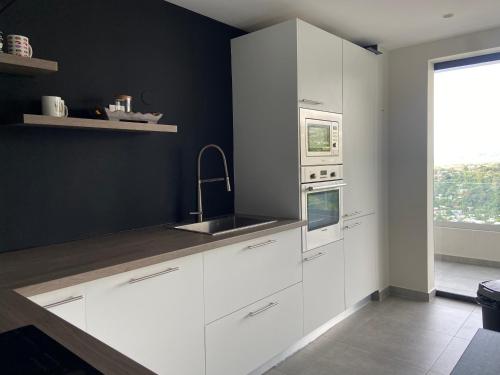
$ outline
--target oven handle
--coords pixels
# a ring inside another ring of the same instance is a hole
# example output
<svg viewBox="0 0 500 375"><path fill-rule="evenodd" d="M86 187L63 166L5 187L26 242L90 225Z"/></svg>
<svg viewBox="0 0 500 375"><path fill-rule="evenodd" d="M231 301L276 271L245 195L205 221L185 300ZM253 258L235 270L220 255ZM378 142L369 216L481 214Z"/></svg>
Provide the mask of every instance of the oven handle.
<svg viewBox="0 0 500 375"><path fill-rule="evenodd" d="M319 190L332 189L345 186L348 185L345 183L341 183L343 184L327 185L316 187L311 186L306 188L307 191L315 191Z"/></svg>

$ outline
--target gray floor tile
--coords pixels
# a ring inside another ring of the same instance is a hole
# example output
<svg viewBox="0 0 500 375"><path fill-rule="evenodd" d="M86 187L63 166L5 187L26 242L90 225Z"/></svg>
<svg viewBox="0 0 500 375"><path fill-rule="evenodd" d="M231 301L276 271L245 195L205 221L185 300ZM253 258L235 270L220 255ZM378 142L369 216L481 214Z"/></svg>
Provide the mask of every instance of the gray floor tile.
<svg viewBox="0 0 500 375"><path fill-rule="evenodd" d="M470 341L465 339L457 338L453 338L447 347L432 367L431 370L438 374L446 375L450 374L456 364L467 347Z"/></svg>
<svg viewBox="0 0 500 375"><path fill-rule="evenodd" d="M316 346L311 350L301 353L295 357L288 359L278 367L278 370L288 375L307 375L311 374L346 375L424 375L426 371L403 361L391 358L385 358L379 357L369 352L338 343L330 343L326 349L327 343L322 344L323 348Z"/></svg>
<svg viewBox="0 0 500 375"><path fill-rule="evenodd" d="M287 375L282 372L281 372L275 368L272 369L267 372L266 371L266 375Z"/></svg>
<svg viewBox="0 0 500 375"><path fill-rule="evenodd" d="M404 323L385 318L381 318L371 324L366 324L353 331L350 335L339 338L343 342L349 345L375 354L382 357L390 357L400 359L428 370L446 347L453 337L447 334L437 332L424 329L415 328L412 324Z"/></svg>
<svg viewBox="0 0 500 375"><path fill-rule="evenodd" d="M466 339L466 340L470 341L475 334L479 328L482 328L482 312L480 308L473 311L460 329L455 336L458 338Z"/></svg>
<svg viewBox="0 0 500 375"><path fill-rule="evenodd" d="M435 259L435 289L449 292L473 296L476 294L478 283L482 281L494 279L500 279L500 268L481 266L445 261Z"/></svg>
<svg viewBox="0 0 500 375"><path fill-rule="evenodd" d="M471 304L437 298L429 303L412 301L395 298L389 298L381 302L373 302L338 324L316 340L277 366L274 373L269 372L268 375L378 375L443 374L452 366L461 349L460 345L468 342L480 316L480 309Z"/></svg>

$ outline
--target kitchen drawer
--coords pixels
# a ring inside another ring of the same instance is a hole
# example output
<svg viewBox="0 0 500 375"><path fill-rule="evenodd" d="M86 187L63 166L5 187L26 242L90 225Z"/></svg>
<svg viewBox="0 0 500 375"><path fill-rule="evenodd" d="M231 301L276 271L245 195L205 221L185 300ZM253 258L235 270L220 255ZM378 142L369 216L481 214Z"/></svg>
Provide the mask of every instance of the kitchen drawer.
<svg viewBox="0 0 500 375"><path fill-rule="evenodd" d="M246 374L260 366L287 348L302 337L303 328L302 282L286 289L214 322L206 326L206 375L241 375Z"/></svg>
<svg viewBox="0 0 500 375"><path fill-rule="evenodd" d="M205 316L205 321L208 323L283 289L302 280L301 263L301 229L295 229L209 251L204 254Z"/></svg>
<svg viewBox="0 0 500 375"><path fill-rule="evenodd" d="M77 327L83 330L86 330L84 284L74 286L53 291L29 297L30 300Z"/></svg>
<svg viewBox="0 0 500 375"><path fill-rule="evenodd" d="M344 281L344 250L343 241L340 240L304 253L303 276L304 298L304 331L306 335L330 320L345 310Z"/></svg>
<svg viewBox="0 0 500 375"><path fill-rule="evenodd" d="M87 327L90 334L127 356L158 374L204 375L204 369L203 269L201 254L196 254L105 278L89 283L87 290Z"/></svg>

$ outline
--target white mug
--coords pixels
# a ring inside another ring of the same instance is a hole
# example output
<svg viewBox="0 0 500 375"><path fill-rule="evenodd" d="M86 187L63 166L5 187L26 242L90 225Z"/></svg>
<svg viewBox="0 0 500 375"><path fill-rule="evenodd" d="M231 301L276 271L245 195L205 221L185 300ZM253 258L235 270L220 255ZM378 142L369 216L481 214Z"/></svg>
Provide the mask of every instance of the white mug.
<svg viewBox="0 0 500 375"><path fill-rule="evenodd" d="M68 109L61 97L55 96L42 96L42 114L47 116L60 117L68 117Z"/></svg>

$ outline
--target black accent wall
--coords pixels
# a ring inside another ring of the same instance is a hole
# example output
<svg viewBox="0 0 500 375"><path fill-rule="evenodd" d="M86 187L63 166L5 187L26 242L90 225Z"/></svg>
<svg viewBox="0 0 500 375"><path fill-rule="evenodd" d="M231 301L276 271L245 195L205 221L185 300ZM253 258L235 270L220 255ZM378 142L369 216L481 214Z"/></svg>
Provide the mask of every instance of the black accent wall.
<svg viewBox="0 0 500 375"><path fill-rule="evenodd" d="M0 16L0 29L6 34L21 34L29 37L36 57L59 61L59 73L38 77L17 77L0 74L0 122L20 113L40 113L40 96L55 95L63 97L70 109L70 115L79 116L96 106L112 103L115 94L128 94L134 96L133 105L135 111L165 113L161 123L178 125L178 134L133 133L86 130L10 127L0 127L0 251L50 244L134 228L189 219L188 212L196 209L196 160L199 149L205 144L216 143L226 151L232 176L232 124L230 40L244 32L160 0L87 0L83 1L55 0L18 0ZM212 183L205 187L205 208L209 217L233 212L233 194L225 192L223 183ZM217 177L223 174L222 162L214 150L206 153L203 166L206 177Z"/></svg>

